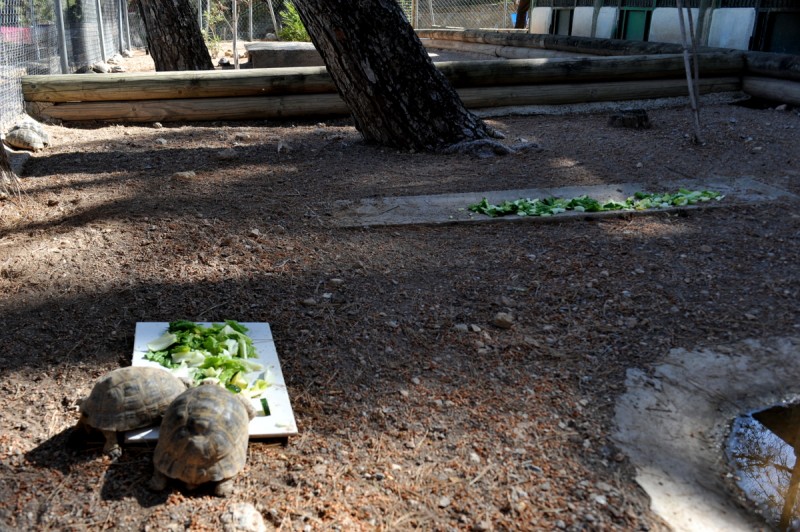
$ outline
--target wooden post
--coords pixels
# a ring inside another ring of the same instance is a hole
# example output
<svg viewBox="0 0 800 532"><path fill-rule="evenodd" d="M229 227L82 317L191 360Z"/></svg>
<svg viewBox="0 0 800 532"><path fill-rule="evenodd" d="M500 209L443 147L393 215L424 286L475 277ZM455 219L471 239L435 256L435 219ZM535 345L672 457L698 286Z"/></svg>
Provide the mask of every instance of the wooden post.
<svg viewBox="0 0 800 532"><path fill-rule="evenodd" d="M105 61L107 58L107 52L105 48L105 36L103 20L102 13L101 0L95 0L96 14L97 16L98 32L100 44L101 61Z"/></svg>
<svg viewBox="0 0 800 532"><path fill-rule="evenodd" d="M232 4L233 31L232 42L234 62L234 67L237 71L239 68L238 45L238 11L237 7L238 1L236 0L231 0Z"/></svg>
<svg viewBox="0 0 800 532"><path fill-rule="evenodd" d="M61 71L62 74L67 74L69 71L68 54L66 42L66 37L63 13L63 5L62 0L55 0L54 6L58 35L58 42L60 59Z"/></svg>

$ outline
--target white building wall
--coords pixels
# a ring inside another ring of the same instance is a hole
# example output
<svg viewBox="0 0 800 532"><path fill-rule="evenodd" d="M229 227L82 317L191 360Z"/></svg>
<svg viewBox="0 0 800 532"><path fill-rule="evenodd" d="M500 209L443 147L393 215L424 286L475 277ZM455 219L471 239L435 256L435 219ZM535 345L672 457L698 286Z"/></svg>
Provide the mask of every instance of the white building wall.
<svg viewBox="0 0 800 532"><path fill-rule="evenodd" d="M614 7L601 7L598 14L595 37L600 38L613 38L616 31L618 16L618 10Z"/></svg>
<svg viewBox="0 0 800 532"><path fill-rule="evenodd" d="M756 17L756 9L748 8L718 8L713 11L709 33L708 46L744 50L749 48L750 37L753 33Z"/></svg>
<svg viewBox="0 0 800 532"><path fill-rule="evenodd" d="M576 7L573 14L572 29L572 35L586 37L591 37L592 22L594 11L594 7Z"/></svg>
<svg viewBox="0 0 800 532"><path fill-rule="evenodd" d="M680 21L677 8L657 8L653 10L651 21L650 30L647 40L651 42L674 43L679 44L683 43L680 28ZM696 28L699 12L697 8L692 8L691 11L693 22ZM689 34L688 13L684 8L683 13L684 22L687 34Z"/></svg>
<svg viewBox="0 0 800 532"><path fill-rule="evenodd" d="M548 34L550 28L552 17L552 7L534 7L530 12L529 33L536 34Z"/></svg>

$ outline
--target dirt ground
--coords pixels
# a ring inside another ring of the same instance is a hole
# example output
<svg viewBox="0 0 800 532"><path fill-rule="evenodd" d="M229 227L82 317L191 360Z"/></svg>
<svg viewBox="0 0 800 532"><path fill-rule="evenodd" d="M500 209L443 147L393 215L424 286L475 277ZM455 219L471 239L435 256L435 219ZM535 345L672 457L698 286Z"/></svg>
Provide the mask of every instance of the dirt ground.
<svg viewBox="0 0 800 532"><path fill-rule="evenodd" d="M748 176L800 195L800 116L796 110L713 104L702 108L704 147L690 143L690 115L685 107L650 110L651 130L608 127L608 113L557 116L497 117L487 120L512 142L520 138L540 143L543 150L490 158L409 153L365 145L349 121L107 125L47 125L53 146L32 156L21 179L22 197L0 199L0 530L219 530L222 511L234 502L252 502L273 530L663 530L625 457L611 440L613 408L629 368L649 368L677 346L689 349L800 333L800 218L797 201L589 220L343 229L330 223L334 201L372 197L467 192L494 190L633 182L657 192L662 182L691 178ZM284 448L251 441L247 466L236 480L236 494L227 500L175 486L160 494L146 490L153 448L130 446L116 463L100 454L99 445L77 450L66 445L80 400L103 373L130 363L136 321L205 320L270 322L300 431ZM491 324L499 311L514 317L509 329Z"/></svg>

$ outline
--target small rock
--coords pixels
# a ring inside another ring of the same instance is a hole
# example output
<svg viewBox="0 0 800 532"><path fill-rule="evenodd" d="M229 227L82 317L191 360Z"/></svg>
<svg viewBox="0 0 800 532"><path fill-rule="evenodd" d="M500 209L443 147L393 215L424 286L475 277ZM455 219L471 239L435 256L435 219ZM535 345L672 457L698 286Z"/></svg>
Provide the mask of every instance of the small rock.
<svg viewBox="0 0 800 532"><path fill-rule="evenodd" d="M167 140L163 138L157 138L155 141L156 144L161 145L165 145L167 144Z"/></svg>
<svg viewBox="0 0 800 532"><path fill-rule="evenodd" d="M471 323L470 328L472 331L473 332L481 332L481 328L477 325L476 324L472 324Z"/></svg>
<svg viewBox="0 0 800 532"><path fill-rule="evenodd" d="M491 323L495 326L502 329L509 329L514 325L514 320L513 316L507 313L503 312L498 312L493 318Z"/></svg>
<svg viewBox="0 0 800 532"><path fill-rule="evenodd" d="M469 455L469 460L474 463L478 464L481 463L481 459L479 455L475 452L471 452Z"/></svg>
<svg viewBox="0 0 800 532"><path fill-rule="evenodd" d="M409 397L409 392L410 391L402 389L404 390L400 390L399 393L402 397L406 398Z"/></svg>
<svg viewBox="0 0 800 532"><path fill-rule="evenodd" d="M707 245L702 245L699 247L700 251L701 251L705 253L710 253L712 250L711 246Z"/></svg>
<svg viewBox="0 0 800 532"><path fill-rule="evenodd" d="M249 233L251 237L252 236L257 237L261 235L260 229L254 228L252 229L251 229Z"/></svg>
<svg viewBox="0 0 800 532"><path fill-rule="evenodd" d="M451 501L449 497L444 496L439 499L437 504L439 508L444 508L448 507L451 503Z"/></svg>
<svg viewBox="0 0 800 532"><path fill-rule="evenodd" d="M489 532L493 530L493 526L491 522L486 520L476 523L471 529L476 532Z"/></svg>
<svg viewBox="0 0 800 532"><path fill-rule="evenodd" d="M411 380L412 383L416 385L420 385L421 381L418 377L413 377Z"/></svg>
<svg viewBox="0 0 800 532"><path fill-rule="evenodd" d="M782 104L775 107L776 112L777 111L784 111L788 110L788 105L786 104Z"/></svg>
<svg viewBox="0 0 800 532"><path fill-rule="evenodd" d="M468 332L469 330L468 325L463 323L459 323L454 325L453 329L459 332Z"/></svg>
<svg viewBox="0 0 800 532"><path fill-rule="evenodd" d="M223 527L223 532L266 532L266 526L261 515L252 504L246 503L232 503L226 509L220 517Z"/></svg>
<svg viewBox="0 0 800 532"><path fill-rule="evenodd" d="M242 132L235 134L235 140L240 141L249 140L251 137L249 133Z"/></svg>
<svg viewBox="0 0 800 532"><path fill-rule="evenodd" d="M159 122L154 122L152 125L153 128L158 129L162 129L163 127L163 125Z"/></svg>
<svg viewBox="0 0 800 532"><path fill-rule="evenodd" d="M223 161L233 160L237 158L236 150L229 148L228 149L224 149L216 153L216 159Z"/></svg>
<svg viewBox="0 0 800 532"><path fill-rule="evenodd" d="M281 140L280 142L279 140L277 147L277 151L278 153L285 152L291 152L292 150L291 146L287 143Z"/></svg>
<svg viewBox="0 0 800 532"><path fill-rule="evenodd" d="M196 176L196 173L193 171L182 171L180 172L176 172L171 176L175 179L188 179L192 178Z"/></svg>
<svg viewBox="0 0 800 532"><path fill-rule="evenodd" d="M315 306L318 304L315 298L307 298L302 301L303 306Z"/></svg>

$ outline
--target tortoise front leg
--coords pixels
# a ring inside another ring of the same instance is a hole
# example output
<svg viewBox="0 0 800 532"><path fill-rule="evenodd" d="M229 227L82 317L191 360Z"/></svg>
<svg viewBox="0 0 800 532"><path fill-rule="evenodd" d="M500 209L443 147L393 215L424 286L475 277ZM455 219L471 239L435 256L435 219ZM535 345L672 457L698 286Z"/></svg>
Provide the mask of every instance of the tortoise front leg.
<svg viewBox="0 0 800 532"><path fill-rule="evenodd" d="M148 488L153 491L162 491L166 488L168 481L168 477L159 471L155 469L153 475L151 478L148 485Z"/></svg>
<svg viewBox="0 0 800 532"><path fill-rule="evenodd" d="M103 452L110 456L112 460L118 459L122 454L122 450L118 443L117 438L117 432L113 431L103 430L102 432L106 440L106 442L103 448Z"/></svg>
<svg viewBox="0 0 800 532"><path fill-rule="evenodd" d="M233 479L227 479L217 483L214 489L214 495L221 497L226 497L232 495L234 492L234 483Z"/></svg>

